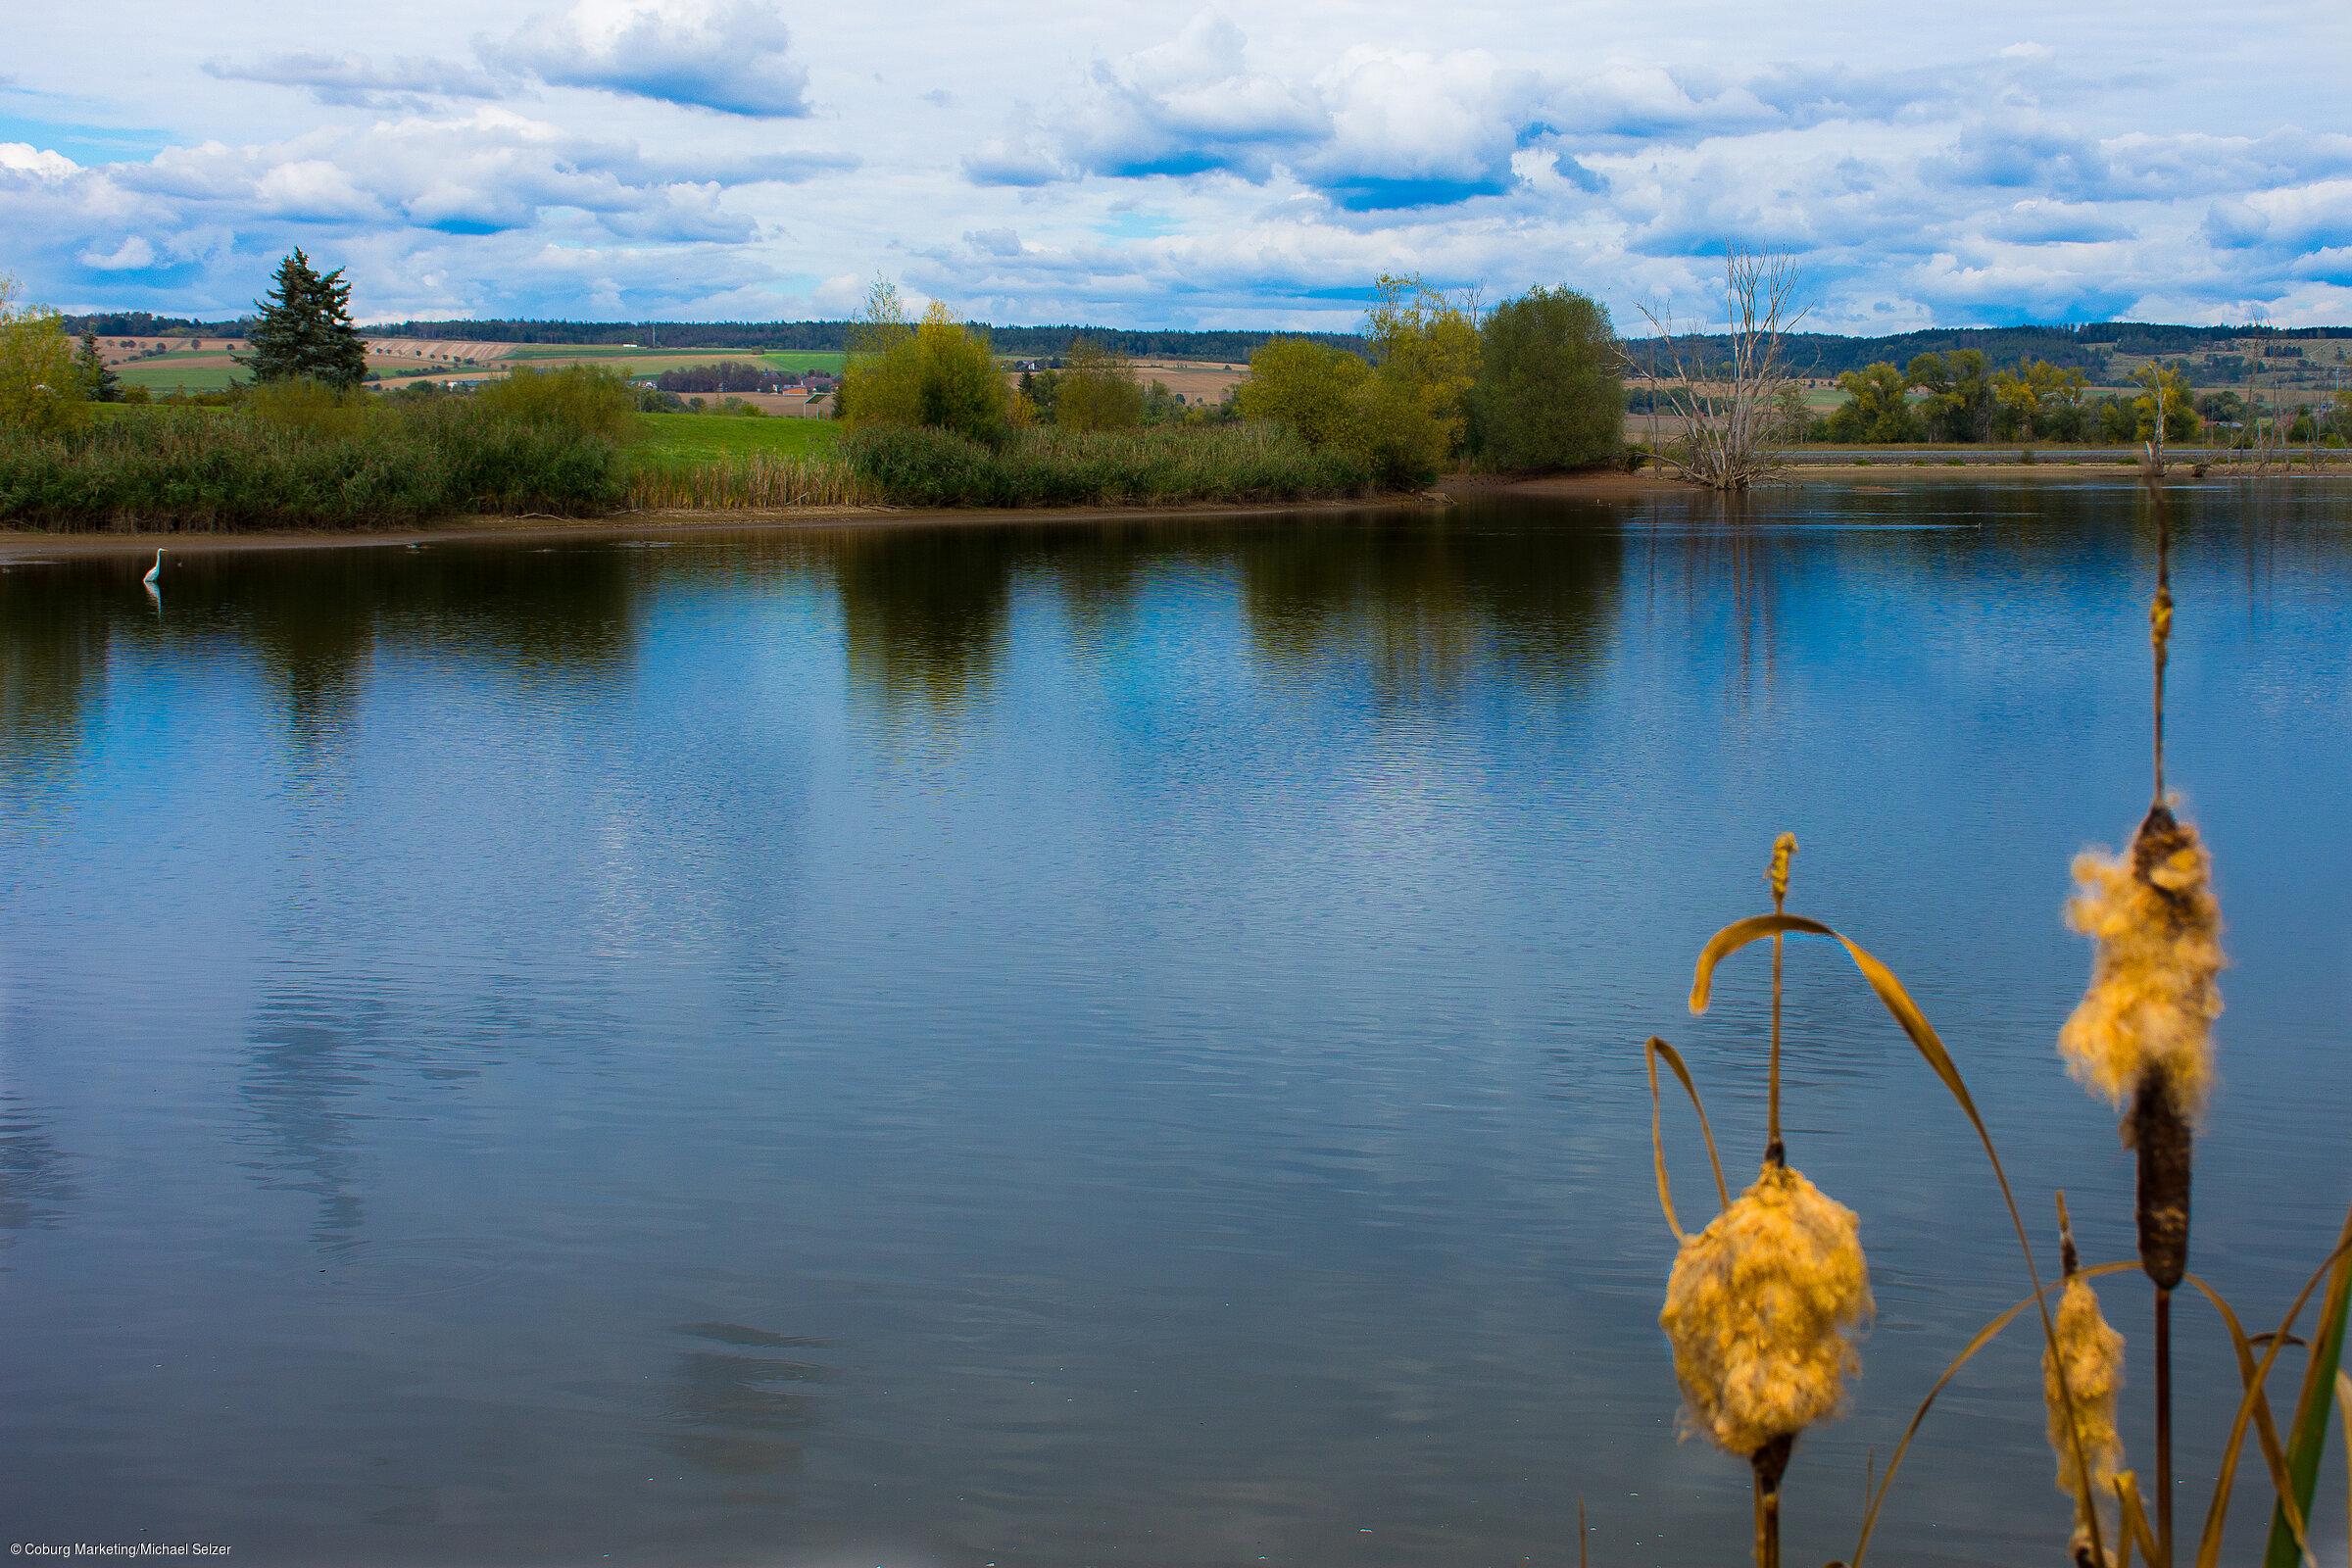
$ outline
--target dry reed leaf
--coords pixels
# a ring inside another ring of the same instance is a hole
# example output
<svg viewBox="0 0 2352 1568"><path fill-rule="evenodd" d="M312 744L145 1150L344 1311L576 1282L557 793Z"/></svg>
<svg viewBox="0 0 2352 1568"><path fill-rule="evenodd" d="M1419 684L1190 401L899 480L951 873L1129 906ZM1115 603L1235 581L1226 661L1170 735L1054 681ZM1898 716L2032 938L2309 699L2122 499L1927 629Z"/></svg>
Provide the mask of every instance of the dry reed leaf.
<svg viewBox="0 0 2352 1568"><path fill-rule="evenodd" d="M2144 1558L2154 1568L2163 1562L2161 1551L2138 1492L2134 1473L2125 1470L2114 1478L2113 1485L2120 1504L2126 1535L2125 1547L2127 1560L2131 1544L2136 1542Z"/></svg>
<svg viewBox="0 0 2352 1568"><path fill-rule="evenodd" d="M2352 1243L2345 1243L2332 1250L2294 1298L2260 1362L2253 1369L2227 1442L2196 1558L2196 1568L2217 1568L2223 1535L2244 1439L2257 1407L2263 1401L2268 1373L2289 1338L2294 1321L2341 1255L2352 1250ZM2280 1491L2280 1502L2292 1509L2291 1491Z"/></svg>
<svg viewBox="0 0 2352 1568"><path fill-rule="evenodd" d="M1669 1228L1680 1242L1687 1239L1674 1208L1662 1142L1660 1095L1656 1072L1656 1058L1663 1055L1692 1103L1700 1123L1722 1207L1729 1208L1731 1200L1705 1110L1686 1065L1678 1052L1660 1038L1652 1035L1645 1044L1645 1059L1653 1104L1652 1131L1654 1164L1659 1197Z"/></svg>
<svg viewBox="0 0 2352 1568"><path fill-rule="evenodd" d="M2257 1346L2267 1346L2278 1336L2267 1333L2258 1337L2247 1337L2236 1313L2224 1297L2191 1272L2181 1276L2215 1307L2230 1337L2241 1379L2241 1388L2252 1392L2254 1399L2254 1425L2275 1492L2281 1499L2280 1509L2299 1551L2307 1560L2310 1556L2302 1517L2293 1496L2286 1457L2267 1396L2267 1389L2256 1385L2254 1351ZM2303 1343L2290 1334L2284 1337L2284 1343L2295 1346Z"/></svg>
<svg viewBox="0 0 2352 1568"><path fill-rule="evenodd" d="M1850 1568L1861 1568L1881 1508L1911 1445L1942 1391L1968 1362L2029 1307L2037 1303L2034 1296L2020 1300L1985 1324L1952 1360L1920 1404L1895 1449L1867 1508ZM2096 1265L2078 1271L2074 1278L2088 1280L2136 1268L2134 1260Z"/></svg>

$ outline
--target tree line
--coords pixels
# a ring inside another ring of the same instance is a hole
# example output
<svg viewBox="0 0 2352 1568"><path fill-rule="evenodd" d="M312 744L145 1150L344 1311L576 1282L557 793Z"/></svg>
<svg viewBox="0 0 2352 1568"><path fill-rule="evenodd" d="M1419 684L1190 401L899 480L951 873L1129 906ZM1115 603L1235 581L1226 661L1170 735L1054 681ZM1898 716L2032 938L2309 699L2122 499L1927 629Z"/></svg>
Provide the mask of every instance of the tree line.
<svg viewBox="0 0 2352 1568"><path fill-rule="evenodd" d="M1619 349L1606 308L1575 290L1537 288L1487 313L1413 276L1382 276L1362 333L1364 352L1298 335L1267 342L1249 357L1250 374L1225 405L1182 407L1157 383L1146 387L1116 346L1079 338L1056 370L1025 373L1015 387L997 369L991 336L934 302L919 319L909 319L894 283L878 278L851 345L836 411L851 426L930 427L987 446L1001 445L1022 429L1047 424L1079 433L1122 430L1151 421L1203 423L1254 420L1280 427L1311 450L1349 454L1389 485L1419 483L1463 461L1508 469L1570 467L1613 460L1620 451L1623 397Z"/></svg>

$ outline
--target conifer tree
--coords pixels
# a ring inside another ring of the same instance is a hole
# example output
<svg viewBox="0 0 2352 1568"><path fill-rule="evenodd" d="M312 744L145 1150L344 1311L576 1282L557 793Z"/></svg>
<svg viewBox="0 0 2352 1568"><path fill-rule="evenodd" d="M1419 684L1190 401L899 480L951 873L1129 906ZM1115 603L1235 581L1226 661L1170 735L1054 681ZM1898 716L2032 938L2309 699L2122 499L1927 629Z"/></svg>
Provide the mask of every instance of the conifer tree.
<svg viewBox="0 0 2352 1568"><path fill-rule="evenodd" d="M249 337L250 354L241 358L258 382L307 377L340 389L356 387L366 375L366 341L351 321L347 309L350 285L342 280L342 269L319 275L299 247L281 262L269 297L256 303L258 318Z"/></svg>
<svg viewBox="0 0 2352 1568"><path fill-rule="evenodd" d="M80 347L75 356L75 369L80 379L84 399L97 403L121 401L122 397L118 375L104 360L98 349L94 332L85 329L80 336Z"/></svg>

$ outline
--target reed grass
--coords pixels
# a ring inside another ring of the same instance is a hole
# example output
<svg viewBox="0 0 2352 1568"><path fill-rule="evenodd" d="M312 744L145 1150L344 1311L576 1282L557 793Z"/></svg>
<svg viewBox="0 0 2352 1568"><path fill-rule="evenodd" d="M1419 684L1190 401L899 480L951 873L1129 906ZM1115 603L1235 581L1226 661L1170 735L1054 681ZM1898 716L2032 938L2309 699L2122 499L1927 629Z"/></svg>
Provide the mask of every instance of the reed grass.
<svg viewBox="0 0 2352 1568"><path fill-rule="evenodd" d="M255 526L364 527L462 513L582 513L606 510L620 499L619 473L612 441L567 427L507 418L450 400L395 408L368 407L347 419L312 412L279 421L251 407L217 412L160 408L58 437L0 429L0 523L69 531L122 526L203 531Z"/></svg>
<svg viewBox="0 0 2352 1568"><path fill-rule="evenodd" d="M699 463L637 467L626 481L626 504L635 509L776 510L805 507L839 507L870 504L871 487L861 483L842 457L831 454L811 456L751 452Z"/></svg>

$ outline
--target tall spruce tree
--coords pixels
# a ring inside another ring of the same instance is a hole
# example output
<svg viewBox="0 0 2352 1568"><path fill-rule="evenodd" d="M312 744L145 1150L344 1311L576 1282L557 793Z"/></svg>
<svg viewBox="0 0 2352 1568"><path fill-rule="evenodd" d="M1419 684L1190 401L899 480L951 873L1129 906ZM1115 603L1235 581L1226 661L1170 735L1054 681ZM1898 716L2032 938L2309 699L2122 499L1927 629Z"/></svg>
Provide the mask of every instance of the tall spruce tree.
<svg viewBox="0 0 2352 1568"><path fill-rule="evenodd" d="M350 285L342 280L341 268L321 275L313 270L305 253L298 247L279 265L270 296L256 303L258 317L248 339L251 352L240 359L259 382L306 377L341 389L356 387L365 377L366 341L353 324L347 310Z"/></svg>
<svg viewBox="0 0 2352 1568"><path fill-rule="evenodd" d="M98 347L94 331L84 330L80 336L80 347L75 356L74 365L86 401L102 403L121 401L122 397L118 375L105 361Z"/></svg>

